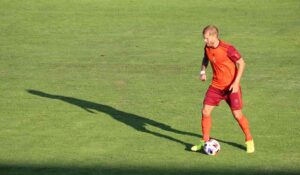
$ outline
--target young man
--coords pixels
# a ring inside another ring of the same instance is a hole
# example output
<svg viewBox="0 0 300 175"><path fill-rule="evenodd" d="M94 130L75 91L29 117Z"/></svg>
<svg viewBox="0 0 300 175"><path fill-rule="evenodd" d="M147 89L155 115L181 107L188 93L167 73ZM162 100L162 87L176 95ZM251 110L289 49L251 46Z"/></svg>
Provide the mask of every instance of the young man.
<svg viewBox="0 0 300 175"><path fill-rule="evenodd" d="M244 60L236 49L231 45L219 39L218 34L218 28L212 25L208 25L203 30L203 35L205 43L204 56L202 61L202 65L200 74L200 78L202 81L206 81L206 73L205 71L210 61L213 71L213 77L212 82L207 91L205 97L203 104L202 113L202 129L203 137L198 145L194 145L191 149L193 151L198 151L202 149L204 145L204 143L210 139L210 131L212 123L211 120L211 114L216 105L217 107L221 100L225 100L230 107L233 115L240 126L245 135L247 153L253 153L255 149L254 148L254 143L251 135L249 126L248 121L242 112L242 94L241 89L240 82L245 66Z"/></svg>

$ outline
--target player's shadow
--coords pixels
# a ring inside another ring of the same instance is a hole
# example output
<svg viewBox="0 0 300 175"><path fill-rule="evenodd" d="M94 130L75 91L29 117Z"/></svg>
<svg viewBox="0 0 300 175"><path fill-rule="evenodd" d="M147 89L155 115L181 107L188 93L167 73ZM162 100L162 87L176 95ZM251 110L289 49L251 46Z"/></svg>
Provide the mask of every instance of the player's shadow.
<svg viewBox="0 0 300 175"><path fill-rule="evenodd" d="M201 137L201 135L176 129L173 128L168 125L147 118L134 114L122 111L107 105L97 103L89 101L76 98L58 95L49 94L47 93L35 90L27 90L29 93L35 95L52 99L55 99L60 100L79 107L85 110L90 113L95 113L93 110L108 114L109 115L116 120L129 126L133 128L138 131L150 134L176 142L182 144L186 147L187 151L192 145L183 141L177 139L167 135L153 131L147 129L146 126L148 125L156 127L166 131L172 132L178 134L193 136L197 137Z"/></svg>
<svg viewBox="0 0 300 175"><path fill-rule="evenodd" d="M85 110L90 113L95 113L93 110L108 114L109 115L116 120L129 126L133 128L138 131L150 134L176 142L181 144L185 146L185 150L190 151L191 144L172 137L164 134L149 130L145 127L148 125L159 128L163 130L179 134L197 137L199 138L203 137L201 135L176 129L173 128L166 124L149 119L138 115L122 111L107 105L97 103L89 101L67 96L49 94L47 93L35 90L27 90L28 93L42 97L46 97L47 98L60 100L79 107ZM216 139L220 142L245 150L245 147L239 144L218 139Z"/></svg>

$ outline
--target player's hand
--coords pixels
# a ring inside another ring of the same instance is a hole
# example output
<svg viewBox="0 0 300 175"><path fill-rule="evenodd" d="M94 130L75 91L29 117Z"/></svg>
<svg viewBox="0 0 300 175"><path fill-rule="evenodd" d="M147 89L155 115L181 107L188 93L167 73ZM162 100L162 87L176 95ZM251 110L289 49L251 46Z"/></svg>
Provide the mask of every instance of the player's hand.
<svg viewBox="0 0 300 175"><path fill-rule="evenodd" d="M202 81L206 81L206 74L202 74L201 76L200 74L200 80Z"/></svg>
<svg viewBox="0 0 300 175"><path fill-rule="evenodd" d="M233 93L235 93L239 91L239 84L234 82L230 87L229 90Z"/></svg>

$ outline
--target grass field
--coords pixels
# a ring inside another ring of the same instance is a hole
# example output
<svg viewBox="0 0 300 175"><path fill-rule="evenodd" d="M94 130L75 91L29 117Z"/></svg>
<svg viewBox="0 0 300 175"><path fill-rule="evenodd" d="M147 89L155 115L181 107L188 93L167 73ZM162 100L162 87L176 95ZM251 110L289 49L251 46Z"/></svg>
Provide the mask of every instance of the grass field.
<svg viewBox="0 0 300 175"><path fill-rule="evenodd" d="M280 0L226 0L222 1L186 0L53 0L49 1L29 0L0 0L0 175L46 175L113 174L117 175L130 174L288 174L300 174L300 109L300 50L300 0ZM244 99L244 112L249 119L256 144L256 152L251 155L245 153L243 134L224 101L213 113L212 136L219 140L222 148L220 154L214 157L188 151L189 146L198 142L201 136L200 127L200 111L204 94L210 82L202 83L197 79L203 53L202 28L208 24L216 24L221 29L221 38L235 45L245 58L247 65L242 83Z"/></svg>

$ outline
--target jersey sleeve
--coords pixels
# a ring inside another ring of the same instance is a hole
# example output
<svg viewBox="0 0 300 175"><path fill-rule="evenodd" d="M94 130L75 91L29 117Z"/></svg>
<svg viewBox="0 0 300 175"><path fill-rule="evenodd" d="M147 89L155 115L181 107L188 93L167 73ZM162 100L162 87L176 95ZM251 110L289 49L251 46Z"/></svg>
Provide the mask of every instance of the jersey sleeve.
<svg viewBox="0 0 300 175"><path fill-rule="evenodd" d="M228 51L227 49L227 54L230 59L234 62L238 61L241 57L240 53L236 50L234 46L229 46Z"/></svg>

